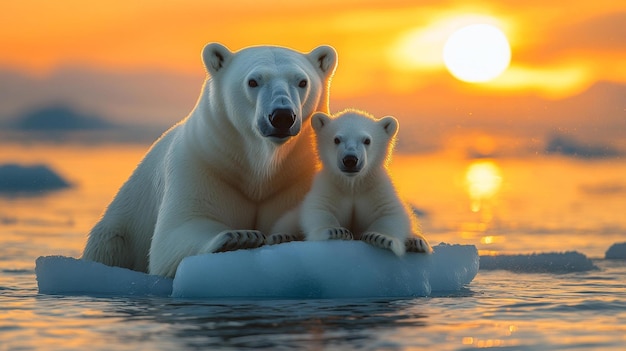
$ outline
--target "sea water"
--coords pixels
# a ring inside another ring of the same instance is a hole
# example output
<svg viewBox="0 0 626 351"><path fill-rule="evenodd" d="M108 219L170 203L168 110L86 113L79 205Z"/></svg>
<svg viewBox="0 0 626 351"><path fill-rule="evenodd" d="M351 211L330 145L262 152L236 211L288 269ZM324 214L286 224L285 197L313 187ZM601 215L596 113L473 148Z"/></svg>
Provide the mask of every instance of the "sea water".
<svg viewBox="0 0 626 351"><path fill-rule="evenodd" d="M67 190L43 194L0 196L0 350L129 350L244 349L248 348L332 350L339 349L398 350L420 349L449 350L492 348L519 350L623 350L626 343L626 260L604 260L604 254L613 242L626 242L626 162L614 159L587 161L559 158L489 160L499 171L482 179L496 189L471 194L470 166L486 160L463 160L429 156L394 157L394 172L399 187L421 214L424 232L434 246L442 241L476 246L482 255L505 254L533 260L531 253L577 251L595 267L578 270L509 269L503 265L480 270L470 284L456 291L435 293L425 297L392 297L332 299L176 298L167 296L99 294L39 294L34 266L37 257L51 255L78 257L85 242L85 235L144 152L146 147L95 146L78 148L69 146L15 147L13 152L21 152L20 163L47 163L75 186ZM9 153L1 153L0 162L13 161Z"/></svg>
<svg viewBox="0 0 626 351"><path fill-rule="evenodd" d="M74 296L38 294L33 270L3 270L0 274L0 350L41 350L126 350L243 349L247 348L332 350L339 349L395 350L416 349L456 350L491 347L519 350L593 349L622 350L626 342L626 261L595 260L597 271L562 274L510 273L506 271L481 271L468 287L456 292L424 298L316 299L271 300L253 299L181 299L165 297Z"/></svg>

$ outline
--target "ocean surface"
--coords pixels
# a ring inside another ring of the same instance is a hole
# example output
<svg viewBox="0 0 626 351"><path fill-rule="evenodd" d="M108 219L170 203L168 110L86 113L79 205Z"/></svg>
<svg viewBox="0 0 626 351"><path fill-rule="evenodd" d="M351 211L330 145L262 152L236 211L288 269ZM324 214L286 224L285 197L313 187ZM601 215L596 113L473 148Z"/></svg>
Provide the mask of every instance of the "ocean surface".
<svg viewBox="0 0 626 351"><path fill-rule="evenodd" d="M592 259L598 270L555 274L499 270L481 270L473 281L460 291L415 298L333 299L322 300L180 299L164 297L76 296L39 294L34 270L36 257L52 255L79 257L88 231L146 151L146 145L0 144L0 164L15 163L26 165L45 164L73 185L68 189L49 192L0 194L0 350L133 350L244 349L249 348L313 350L359 349L370 350L461 350L483 348L518 350L623 350L626 344L626 260L604 260L604 253L614 243L626 241L626 160L618 158L584 160L553 155L510 158L470 159L451 154L395 155L390 167L399 191L420 213L424 233L432 244L443 242L476 245L481 255L538 253L576 251Z"/></svg>

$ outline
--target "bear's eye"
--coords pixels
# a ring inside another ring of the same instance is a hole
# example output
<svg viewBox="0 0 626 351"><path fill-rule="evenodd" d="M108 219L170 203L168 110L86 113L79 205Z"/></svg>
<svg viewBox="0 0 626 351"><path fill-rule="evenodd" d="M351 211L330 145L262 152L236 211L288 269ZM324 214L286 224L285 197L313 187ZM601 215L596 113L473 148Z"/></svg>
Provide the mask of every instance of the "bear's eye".
<svg viewBox="0 0 626 351"><path fill-rule="evenodd" d="M258 82L254 79L250 79L248 82L248 86L252 88L258 87Z"/></svg>
<svg viewBox="0 0 626 351"><path fill-rule="evenodd" d="M336 145L340 144L340 139L337 137L334 138L334 142Z"/></svg>
<svg viewBox="0 0 626 351"><path fill-rule="evenodd" d="M371 141L370 138L365 138L363 142L365 145L370 145Z"/></svg>
<svg viewBox="0 0 626 351"><path fill-rule="evenodd" d="M304 79L302 80L298 83L298 87L303 88L305 88L306 87L308 83L307 80Z"/></svg>

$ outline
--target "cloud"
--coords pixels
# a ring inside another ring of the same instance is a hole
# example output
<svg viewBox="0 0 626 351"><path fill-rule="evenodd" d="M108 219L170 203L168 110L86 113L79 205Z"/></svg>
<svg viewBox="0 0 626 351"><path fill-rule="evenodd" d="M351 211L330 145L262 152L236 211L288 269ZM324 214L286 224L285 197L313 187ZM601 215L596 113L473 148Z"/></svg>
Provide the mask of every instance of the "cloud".
<svg viewBox="0 0 626 351"><path fill-rule="evenodd" d="M598 81L626 82L626 66L622 64L626 59L626 12L622 11L612 12L606 12L606 5L591 9L566 11L572 16L557 15L547 10L545 15L536 19L537 25L531 25L532 17L527 14L520 25L524 29L519 29L514 47L513 64L531 69L536 72L549 69L566 69L578 71L577 83L569 89L562 90L558 95L564 96L579 92L581 87L587 87ZM549 80L549 75L545 75L545 80Z"/></svg>
<svg viewBox="0 0 626 351"><path fill-rule="evenodd" d="M340 110L347 107L358 107L380 116L391 114L396 116L400 122L399 146L406 151L428 149L445 146L450 141L457 140L466 147L473 147L477 136L486 134L496 138L496 148L499 153L541 152L545 146L546 138L556 132L586 143L602 143L622 151L626 150L626 125L624 121L624 97L626 93L626 84L599 82L581 93L565 99L552 100L533 94L516 95L500 94L473 89L467 84L459 83L453 86L441 85L429 85L400 94L393 92L331 100L331 110Z"/></svg>
<svg viewBox="0 0 626 351"><path fill-rule="evenodd" d="M624 153L608 145L600 144L589 144L581 143L574 139L557 134L548 139L545 149L545 153L552 154L560 154L573 157L590 159L595 158L600 158L623 157Z"/></svg>
<svg viewBox="0 0 626 351"><path fill-rule="evenodd" d="M170 125L183 118L191 111L198 96L204 79L204 70L198 62L198 76L160 72L114 72L75 67L66 67L44 77L36 78L27 75L9 71L0 71L0 120L8 121L27 110L53 104L64 104L105 116L115 122L127 124L137 122L149 123L153 125Z"/></svg>
<svg viewBox="0 0 626 351"><path fill-rule="evenodd" d="M620 12L616 13L609 13L589 18L585 18L578 22L558 28L549 43L544 44L539 50L548 55L557 55L566 52L606 52L626 55L626 12Z"/></svg>
<svg viewBox="0 0 626 351"><path fill-rule="evenodd" d="M98 116L87 114L77 111L69 106L59 104L47 106L26 112L10 122L9 126L22 131L64 131L89 130L110 129L117 126L105 120Z"/></svg>

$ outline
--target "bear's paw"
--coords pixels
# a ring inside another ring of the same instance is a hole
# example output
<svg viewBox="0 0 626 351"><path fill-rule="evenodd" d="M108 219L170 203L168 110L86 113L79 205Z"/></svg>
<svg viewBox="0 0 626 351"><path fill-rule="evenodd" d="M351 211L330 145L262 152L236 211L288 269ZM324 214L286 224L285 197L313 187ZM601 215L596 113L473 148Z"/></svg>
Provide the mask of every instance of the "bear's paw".
<svg viewBox="0 0 626 351"><path fill-rule="evenodd" d="M373 246L384 249L387 249L393 252L398 256L402 256L406 250L404 243L395 238L380 233L374 232L367 232L362 235L361 240Z"/></svg>
<svg viewBox="0 0 626 351"><path fill-rule="evenodd" d="M221 242L215 252L221 252L232 251L242 249L250 249L259 247L265 244L266 238L260 231L252 230L231 230L229 231L225 231L218 234L219 240Z"/></svg>
<svg viewBox="0 0 626 351"><path fill-rule="evenodd" d="M433 251L432 250L430 246L425 240L425 239L418 237L413 237L406 239L405 243L406 251L406 252L421 253L430 253Z"/></svg>
<svg viewBox="0 0 626 351"><path fill-rule="evenodd" d="M330 240L351 240L353 239L353 235L348 229L341 227L336 227L332 228L327 228L328 238Z"/></svg>
<svg viewBox="0 0 626 351"><path fill-rule="evenodd" d="M273 245L290 242L295 241L303 241L305 236L301 233L296 234L288 233L276 233L271 235L266 238L265 243L267 245Z"/></svg>

